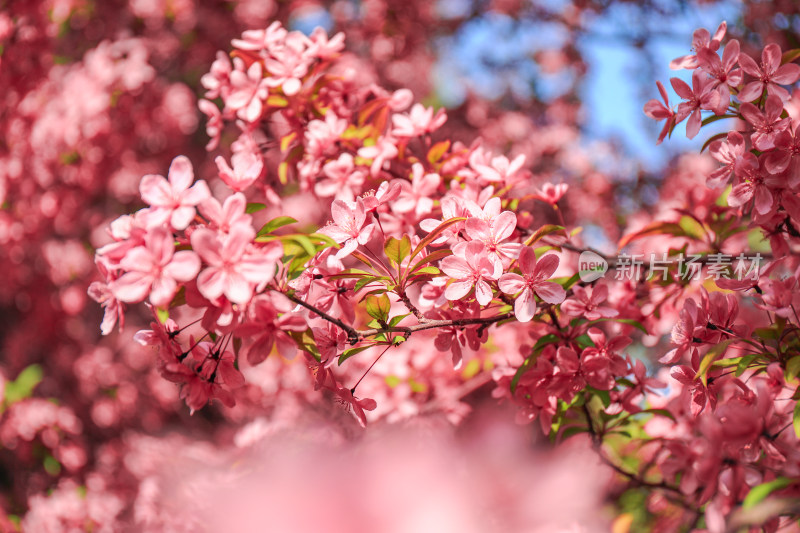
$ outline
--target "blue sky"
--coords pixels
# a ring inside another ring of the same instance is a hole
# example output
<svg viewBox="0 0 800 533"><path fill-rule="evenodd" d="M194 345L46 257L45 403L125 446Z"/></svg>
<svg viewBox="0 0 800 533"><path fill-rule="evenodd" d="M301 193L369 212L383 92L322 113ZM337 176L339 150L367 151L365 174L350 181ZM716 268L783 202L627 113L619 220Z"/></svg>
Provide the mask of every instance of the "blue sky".
<svg viewBox="0 0 800 533"><path fill-rule="evenodd" d="M670 93L670 103L674 105L679 101L669 85L669 78L675 76L690 81L690 71L670 71L669 62L674 58L689 53L693 30L702 26L713 32L722 20L735 24L741 10L740 0L728 0L712 4L687 7L680 17L656 17L643 13L635 2L614 3L602 15L582 20L588 31L577 43L588 65L588 73L580 89L585 108L585 136L588 141L618 139L626 156L649 170L655 170L665 164L673 154L700 148L705 139L726 126L718 122L716 129L706 128L692 141L686 139L683 124L676 128L673 136L657 148L655 141L661 126L643 115L642 108L647 100L659 97L655 81L662 81ZM457 106L463 100L468 86L486 98L496 99L509 92L519 99L530 98L533 90L544 99L557 97L572 84L571 74L548 75L540 71L530 55L538 50L559 48L566 38L561 25L545 22L519 24L503 14L489 12L482 17L469 20L453 35L438 39L435 44L440 59L432 74L439 101L447 107ZM317 24L330 30L332 23L327 11L319 8L305 10L290 21L290 27L309 33ZM460 18L471 12L473 0L438 0L436 8L442 18ZM630 40L619 36L636 36L637 32L648 37L645 52L636 49ZM560 0L542 0L538 4L556 12L566 3ZM674 6L677 0L660 0L666 5Z"/></svg>

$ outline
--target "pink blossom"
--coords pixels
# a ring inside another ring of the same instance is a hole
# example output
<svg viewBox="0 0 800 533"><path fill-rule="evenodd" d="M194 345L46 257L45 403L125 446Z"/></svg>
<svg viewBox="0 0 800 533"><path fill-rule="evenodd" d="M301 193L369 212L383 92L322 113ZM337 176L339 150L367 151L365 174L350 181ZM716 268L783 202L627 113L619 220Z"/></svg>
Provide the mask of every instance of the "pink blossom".
<svg viewBox="0 0 800 533"><path fill-rule="evenodd" d="M307 53L316 57L322 60L328 60L335 59L344 48L345 35L341 32L337 33L333 38L329 39L326 31L320 27L316 27L308 38L311 42Z"/></svg>
<svg viewBox="0 0 800 533"><path fill-rule="evenodd" d="M525 156L521 154L510 161L507 157L501 155L494 157L489 161L483 160L489 157L481 158L482 153L475 150L470 157L470 165L485 182L512 184L515 180L525 163Z"/></svg>
<svg viewBox="0 0 800 533"><path fill-rule="evenodd" d="M422 164L415 162L412 166L412 176L410 185L405 181L400 181L402 191L396 201L392 203L392 210L397 213L405 213L414 212L417 219L428 214L432 211L434 203L432 197L436 192L441 182L441 177L435 173L426 173Z"/></svg>
<svg viewBox="0 0 800 533"><path fill-rule="evenodd" d="M241 193L236 193L226 198L222 206L216 198L211 197L204 201L199 207L201 213L210 223L211 227L216 229L223 233L229 233L234 226L240 225L251 226L252 222L252 216L246 213L246 197Z"/></svg>
<svg viewBox="0 0 800 533"><path fill-rule="evenodd" d="M465 230L469 238L483 243L491 259L503 266L507 266L512 260L517 258L523 245L516 242L503 242L511 236L516 227L517 219L515 214L510 211L504 211L490 218L468 218L465 223Z"/></svg>
<svg viewBox="0 0 800 533"><path fill-rule="evenodd" d="M709 31L704 28L697 29L693 34L692 47L695 52L708 48L711 52L716 52L719 48L727 29L727 24L723 21L717 29L713 37L710 35ZM674 59L670 64L670 68L674 70L683 69L695 69L698 65L698 59L697 55L687 55Z"/></svg>
<svg viewBox="0 0 800 533"><path fill-rule="evenodd" d="M328 161L322 168L323 176L314 186L314 192L322 198L335 196L338 200L353 201L358 191L360 191L366 177L365 172L355 167L353 155L349 153L342 153L337 160Z"/></svg>
<svg viewBox="0 0 800 533"><path fill-rule="evenodd" d="M270 281L275 274L277 261L282 257L282 247L276 243L263 248L250 246L256 234L252 227L236 224L227 235L207 228L199 228L191 234L192 247L208 266L201 272L197 279L198 290L205 298L214 301L223 295L231 302L237 304L245 304L251 300L255 288Z"/></svg>
<svg viewBox="0 0 800 533"><path fill-rule="evenodd" d="M278 354L287 359L294 359L297 350L296 342L289 336L289 331L301 332L308 329L308 325L305 319L299 314L292 312L290 302L283 296L258 295L252 300L247 312L247 319L237 330L237 335L247 339L250 343L245 352L248 362L252 365L261 364L271 353L274 345L277 349Z"/></svg>
<svg viewBox="0 0 800 533"><path fill-rule="evenodd" d="M540 200L555 206L567 192L569 188L569 185L564 183L555 184L547 182L535 193L534 197Z"/></svg>
<svg viewBox="0 0 800 533"><path fill-rule="evenodd" d="M220 178L230 187L235 191L240 192L245 190L249 187L261 176L263 169L263 161L261 157L248 151L234 153L231 158L233 168L230 167L222 156L216 156L215 161L218 168Z"/></svg>
<svg viewBox="0 0 800 533"><path fill-rule="evenodd" d="M559 264L559 258L552 254L545 255L538 263L533 249L529 247L524 247L519 255L519 264L522 275L511 273L502 274L498 283L500 290L507 294L516 294L521 291L515 302L515 315L520 322L529 322L535 314L537 306L534 297L534 293L547 303L554 304L559 304L564 301L566 294L562 286L556 283L545 280L552 276Z"/></svg>
<svg viewBox="0 0 800 533"><path fill-rule="evenodd" d="M657 145L661 143L675 124L675 115L670 106L667 93L661 81L657 81L657 86L663 100L663 104L656 99L652 99L647 102L644 107L645 114L650 118L656 120L666 120L657 140Z"/></svg>
<svg viewBox="0 0 800 533"><path fill-rule="evenodd" d="M447 117L444 109L439 109L434 117L433 108L425 108L421 103L415 103L408 114L393 114L392 119L393 126L392 134L400 138L408 138L421 136L433 132L442 126L446 122Z"/></svg>
<svg viewBox="0 0 800 533"><path fill-rule="evenodd" d="M502 272L501 264L490 260L482 243L478 241L470 241L463 249L463 255L454 255L444 258L440 263L442 272L457 281L448 285L444 296L449 300L459 300L468 294L473 287L475 288L475 297L480 305L485 306L492 300L493 292L486 280L496 281Z"/></svg>
<svg viewBox="0 0 800 533"><path fill-rule="evenodd" d="M594 287L573 286L573 297L564 301L561 305L561 310L565 313L571 316L582 316L588 320L596 320L602 318L613 318L620 313L615 309L600 305L608 298L608 286L598 282Z"/></svg>
<svg viewBox="0 0 800 533"><path fill-rule="evenodd" d="M200 267L200 261L195 253L187 250L176 252L172 235L164 228L157 227L150 230L146 236L144 244L129 251L120 262L120 267L125 273L108 286L116 300L129 303L142 301L149 294L150 303L161 308L168 305L177 291L178 283L189 281L197 275Z"/></svg>
<svg viewBox="0 0 800 533"><path fill-rule="evenodd" d="M751 136L751 140L756 149L763 152L772 149L775 145L775 139L778 133L789 128L789 118L780 118L783 111L783 104L779 97L775 95L769 95L766 100L764 112L752 104L747 102L742 103L740 107L740 112L743 118L753 127L754 131Z"/></svg>
<svg viewBox="0 0 800 533"><path fill-rule="evenodd" d="M200 180L190 187L194 179L194 175L191 163L185 156L177 156L169 167L168 180L159 175L147 175L143 177L139 188L142 199L151 206L146 212L146 219L148 227L156 226L168 222L174 230L180 230L185 229L194 217L196 212L195 207L210 196L210 192L205 181Z"/></svg>
<svg viewBox="0 0 800 533"><path fill-rule="evenodd" d="M755 211L762 215L767 213L773 208L774 197L765 183L766 177L762 172L758 158L749 152L743 155L735 164L735 172L740 181L733 188L728 196L728 205L735 207L743 206L755 197Z"/></svg>
<svg viewBox="0 0 800 533"><path fill-rule="evenodd" d="M230 75L231 91L224 100L226 110L235 111L239 118L250 123L255 123L261 116L268 93L268 85L262 74L262 66L260 62L254 62L246 70L243 61L239 58L234 58L234 69Z"/></svg>
<svg viewBox="0 0 800 533"><path fill-rule="evenodd" d="M198 100L198 107L202 113L206 115L207 119L206 126L206 133L210 139L206 146L207 151L214 150L219 144L221 134L223 127L222 115L218 107L213 103L204 99Z"/></svg>
<svg viewBox="0 0 800 533"><path fill-rule="evenodd" d="M750 102L760 97L766 88L768 95L776 95L783 103L789 99L789 92L779 85L790 85L796 82L800 76L800 65L789 63L781 66L781 50L779 46L773 43L766 46L762 51L761 66L746 54L740 54L739 63L743 71L757 79L745 85L738 95L739 100L743 102Z"/></svg>
<svg viewBox="0 0 800 533"><path fill-rule="evenodd" d="M361 427L366 427L367 421L365 411L372 411L376 409L377 405L376 401L369 398L360 399L353 396L355 391L340 385L333 391L337 398L345 407L349 411L355 416Z"/></svg>
<svg viewBox="0 0 800 533"><path fill-rule="evenodd" d="M786 172L789 187L793 188L800 184L800 123L792 132L791 126L777 134L774 140L775 149L766 154L764 161L764 166L766 170L772 174L778 174Z"/></svg>
<svg viewBox="0 0 800 533"><path fill-rule="evenodd" d="M108 270L103 261L99 260L95 262L105 282L97 281L91 283L88 289L88 295L104 308L104 316L101 325L101 334L108 335L119 320L120 332L124 326L124 311L125 307L123 303L116 299L111 289L110 284L116 280L117 274L113 271Z"/></svg>
<svg viewBox="0 0 800 533"><path fill-rule="evenodd" d="M302 78L306 75L314 57L306 52L310 42L306 36L299 32L292 32L287 35L283 47L273 47L270 55L265 60L265 66L270 75L263 81L267 87L281 87L286 96L295 96L302 87Z"/></svg>
<svg viewBox="0 0 800 533"><path fill-rule="evenodd" d="M737 162L745 154L745 143L744 139L740 133L735 131L729 132L725 141L720 140L712 142L709 148L710 155L725 166L717 169L709 175L706 181L707 186L711 188L717 188L722 186L729 181Z"/></svg>
<svg viewBox="0 0 800 533"><path fill-rule="evenodd" d="M341 200L335 200L331 207L331 211L334 223L324 227L320 231L334 239L338 243L344 245L336 254L336 258L341 259L349 255L360 245L366 245L372 237L375 230L375 223L365 225L366 219L366 210L362 200L358 197L354 203L348 203Z"/></svg>
<svg viewBox="0 0 800 533"><path fill-rule="evenodd" d="M686 127L687 138L691 139L695 137L700 130L702 118L700 109L710 109L720 114L725 111L717 109L720 101L719 93L715 90L710 80L701 76L700 72L695 70L692 75L692 84L691 88L683 81L678 78L671 78L670 81L675 92L686 101L679 104L674 122L679 123L687 117L689 117Z"/></svg>
<svg viewBox="0 0 800 533"><path fill-rule="evenodd" d="M260 30L245 30L242 34L242 39L234 39L230 42L233 46L242 50L256 51L269 50L283 42L288 34L287 29L284 29L279 21L274 21L268 28Z"/></svg>
<svg viewBox="0 0 800 533"><path fill-rule="evenodd" d="M333 364L338 356L344 351L347 340L347 335L341 328L327 321L324 327L315 327L311 329L318 349L320 353L320 362L327 367Z"/></svg>
<svg viewBox="0 0 800 533"><path fill-rule="evenodd" d="M373 160L370 169L372 177L377 177L385 164L396 157L399 153L394 139L390 137L380 137L375 145L362 147L358 151L358 155L363 158Z"/></svg>

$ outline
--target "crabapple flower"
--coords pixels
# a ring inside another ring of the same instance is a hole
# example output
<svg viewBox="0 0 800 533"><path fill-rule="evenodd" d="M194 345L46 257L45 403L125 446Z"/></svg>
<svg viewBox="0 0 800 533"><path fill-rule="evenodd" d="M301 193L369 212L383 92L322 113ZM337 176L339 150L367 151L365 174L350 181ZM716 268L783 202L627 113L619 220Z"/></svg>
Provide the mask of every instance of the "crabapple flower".
<svg viewBox="0 0 800 533"><path fill-rule="evenodd" d="M306 53L322 60L335 59L344 48L345 35L341 31L332 37L334 38L329 39L326 31L322 28L318 26L312 32L309 36L310 45Z"/></svg>
<svg viewBox="0 0 800 533"><path fill-rule="evenodd" d="M714 88L710 79L702 77L700 71L694 70L692 77L692 88L679 78L671 78L670 81L675 92L686 101L679 103L674 122L679 123L689 116L686 128L687 138L691 139L695 137L700 129L702 120L701 109L713 110L718 114L722 114L725 109L719 110L720 95Z"/></svg>
<svg viewBox="0 0 800 533"><path fill-rule="evenodd" d="M565 313L571 316L582 316L589 320L596 320L602 318L613 318L620 313L615 309L600 305L608 298L608 287L604 284L599 283L592 287L585 287L577 286L573 287L573 297L565 301L561 304L561 310Z"/></svg>
<svg viewBox="0 0 800 533"><path fill-rule="evenodd" d="M208 151L214 150L219 144L223 123L222 115L218 107L211 102L205 99L198 100L198 107L201 112L206 115L207 119L206 126L206 133L210 139L205 148Z"/></svg>
<svg viewBox="0 0 800 533"><path fill-rule="evenodd" d="M279 21L274 21L267 29L253 30L245 30L242 34L242 39L234 39L230 42L233 46L242 50L255 51L269 50L283 41L286 37L288 32Z"/></svg>
<svg viewBox="0 0 800 533"><path fill-rule="evenodd" d="M468 218L465 223L465 230L469 238L483 243L490 258L502 266L507 265L513 260L517 258L523 245L519 243L502 243L515 231L517 220L516 215L510 211L504 211L488 219L482 218Z"/></svg>
<svg viewBox="0 0 800 533"><path fill-rule="evenodd" d="M650 118L656 120L660 120L667 119L661 131L657 140L657 145L661 143L675 124L675 114L670 106L667 93L662 83L657 81L657 86L663 100L663 104L656 99L652 99L647 102L644 107L645 114Z"/></svg>
<svg viewBox="0 0 800 533"><path fill-rule="evenodd" d="M434 116L433 108L425 108L421 103L415 103L408 114L396 114L392 116L393 129L392 134L400 138L405 138L418 137L436 130L446 122L447 118L444 109L439 109Z"/></svg>
<svg viewBox="0 0 800 533"><path fill-rule="evenodd" d="M774 95L780 98L782 102L788 101L790 96L788 91L779 85L790 85L796 82L800 76L800 65L789 63L781 65L782 56L780 47L774 43L766 46L762 52L760 66L750 57L746 54L740 54L739 63L743 71L757 79L744 86L737 96L741 102L750 102L760 97L766 88L768 95Z"/></svg>
<svg viewBox="0 0 800 533"><path fill-rule="evenodd" d="M402 189L398 198L392 205L392 210L400 214L412 212L419 218L428 214L432 211L434 203L432 197L441 183L441 177L435 173L425 173L424 167L419 163L412 164L412 179L410 184L405 181L399 181Z"/></svg>
<svg viewBox="0 0 800 533"><path fill-rule="evenodd" d="M231 302L237 304L245 304L249 302L256 287L269 282L274 276L277 262L282 256L282 247L276 243L263 248L249 248L255 237L255 231L249 226L235 225L226 236L208 228L199 228L192 233L190 238L192 247L208 266L197 277L197 287L202 296L213 302L223 295Z"/></svg>
<svg viewBox="0 0 800 533"><path fill-rule="evenodd" d="M764 166L769 173L774 174L778 174L782 173L788 169L787 176L789 187L794 188L800 183L800 123L792 132L790 127L778 133L774 140L774 149L765 155Z"/></svg>
<svg viewBox="0 0 800 533"><path fill-rule="evenodd" d="M184 156L177 156L170 166L167 179L160 175L147 175L143 177L140 186L141 199L151 206L143 214L148 227L157 226L168 222L174 230L182 230L186 228L194 217L196 213L195 207L211 196L206 181L200 180L190 187L194 179L194 175L191 162Z"/></svg>
<svg viewBox="0 0 800 533"><path fill-rule="evenodd" d="M212 227L224 233L228 233L235 225L243 225L250 226L252 222L252 217L246 213L246 197L241 193L236 193L225 199L224 203L220 204L216 198L211 197L198 206L201 214L208 219Z"/></svg>
<svg viewBox="0 0 800 533"><path fill-rule="evenodd" d="M503 267L498 262L490 260L483 243L476 241L471 241L459 250L453 252L461 251L463 255L454 255L444 258L440 264L442 272L457 281L448 285L445 291L445 296L449 301L459 300L468 294L473 287L475 288L475 298L480 305L485 306L491 301L493 294L487 280L493 281L499 279Z"/></svg>
<svg viewBox="0 0 800 533"><path fill-rule="evenodd" d="M566 293L562 286L553 282L545 281L555 272L559 264L559 259L556 255L550 254L544 256L537 262L534 250L529 247L524 247L519 256L519 264L522 275L514 273L507 273L502 275L498 282L500 290L507 294L516 294L522 291L516 299L514 309L516 318L523 323L529 322L536 313L537 304L534 298L534 293L547 303L554 304L561 304L566 297Z"/></svg>
<svg viewBox="0 0 800 533"><path fill-rule="evenodd" d="M778 133L785 130L789 127L790 118L780 118L783 111L783 104L779 97L775 95L769 95L766 100L764 112L752 104L747 102L742 103L740 107L740 112L743 118L753 127L754 131L751 136L751 140L755 148L760 151L764 151L771 150L775 145L775 139Z"/></svg>
<svg viewBox="0 0 800 533"><path fill-rule="evenodd" d="M713 172L707 178L706 183L709 188L719 188L729 181L737 162L745 154L745 142L743 137L738 131L729 132L725 141L720 140L712 142L709 148L711 156L724 165Z"/></svg>
<svg viewBox="0 0 800 533"><path fill-rule="evenodd" d="M399 153L395 140L389 137L380 137L375 145L362 147L358 151L359 156L373 161L370 167L370 172L372 177L377 177L384 166L388 161L395 158Z"/></svg>
<svg viewBox="0 0 800 533"><path fill-rule="evenodd" d="M347 410L352 412L362 428L366 427L367 421L365 411L373 411L377 406L377 402L373 399L368 398L360 399L354 396L354 389L349 389L339 384L334 391L338 401L344 405Z"/></svg>
<svg viewBox="0 0 800 533"><path fill-rule="evenodd" d="M555 184L547 182L537 191L533 197L554 206L557 204L569 189L569 185L564 183Z"/></svg>
<svg viewBox="0 0 800 533"><path fill-rule="evenodd" d="M254 62L246 70L243 61L237 57L234 61L235 68L230 75L231 90L225 101L226 110L235 111L238 118L250 123L256 122L261 116L268 93L267 79L263 79L261 62Z"/></svg>
<svg viewBox="0 0 800 533"><path fill-rule="evenodd" d="M755 197L754 207L757 213L765 215L773 208L774 198L764 180L770 177L764 175L760 167L760 163L757 157L748 151L737 162L734 168L737 175L742 181L733 187L728 197L728 204L732 207L739 207L744 205Z"/></svg>
<svg viewBox="0 0 800 533"><path fill-rule="evenodd" d="M722 40L725 35L727 29L727 25L724 20L718 27L713 37L712 37L707 29L703 28L699 28L693 33L692 48L696 53L706 48L715 53L719 48ZM687 55L672 60L669 67L674 70L687 69L694 69L698 67L698 55Z"/></svg>
<svg viewBox="0 0 800 533"><path fill-rule="evenodd" d="M524 155L520 154L511 161L506 157L501 155L492 158L490 162L484 160L488 159L488 155L476 150L470 157L470 165L484 181L494 183L499 182L510 184L522 168L526 159Z"/></svg>
<svg viewBox="0 0 800 533"><path fill-rule="evenodd" d="M247 312L247 320L237 330L237 335L243 338L250 339L251 343L245 352L249 363L253 365L261 364L270 354L274 346L277 350L278 354L287 359L293 359L297 351L296 343L289 335L288 331L305 331L308 327L306 321L301 315L291 312L291 304L284 296L274 297L264 294L253 298ZM279 311L282 315L278 316Z"/></svg>
<svg viewBox="0 0 800 533"><path fill-rule="evenodd" d="M108 335L119 320L120 332L124 326L124 304L115 298L109 284L113 282L117 276L113 270L109 271L103 261L98 260L96 263L98 269L106 282L95 281L91 283L88 289L88 295L104 308L104 316L101 325L101 334Z"/></svg>
<svg viewBox="0 0 800 533"><path fill-rule="evenodd" d="M165 228L157 227L150 230L145 237L144 245L131 249L121 260L119 266L125 273L109 285L112 294L117 300L128 303L141 302L149 294L150 301L154 306L161 307L168 305L177 291L178 282L187 282L196 276L200 267L200 260L194 252L186 250L176 252L172 235Z"/></svg>
<svg viewBox="0 0 800 533"><path fill-rule="evenodd" d="M360 191L366 177L365 172L361 170L357 170L354 164L354 159L351 153L342 153L337 160L328 161L322 168L323 177L315 184L314 189L316 195L323 198L335 196L336 198L347 201L353 201L357 191Z"/></svg>
<svg viewBox="0 0 800 533"><path fill-rule="evenodd" d="M283 46L279 48L275 47L271 52L270 57L265 58L265 66L271 75L263 80L268 87L281 87L286 96L295 96L302 87L302 78L308 73L308 69L314 58L306 53L307 46L311 43L307 37L299 32L292 32L287 35Z"/></svg>
<svg viewBox="0 0 800 533"><path fill-rule="evenodd" d="M249 187L260 177L263 170L263 161L261 157L248 151L234 153L231 158L233 168L230 167L225 159L221 156L217 156L214 160L218 168L220 178L234 191L241 192L245 190Z"/></svg>
<svg viewBox="0 0 800 533"><path fill-rule="evenodd" d="M366 245L372 237L375 230L375 223L364 225L367 216L363 200L358 197L354 203L348 203L341 200L335 200L331 207L333 223L321 229L320 232L331 237L338 243L344 246L337 252L335 257L340 260L348 256L360 245Z"/></svg>
<svg viewBox="0 0 800 533"><path fill-rule="evenodd" d="M329 367L344 350L347 342L347 335L342 329L335 325L327 322L324 327L312 327L312 333L320 353L320 361L325 367Z"/></svg>

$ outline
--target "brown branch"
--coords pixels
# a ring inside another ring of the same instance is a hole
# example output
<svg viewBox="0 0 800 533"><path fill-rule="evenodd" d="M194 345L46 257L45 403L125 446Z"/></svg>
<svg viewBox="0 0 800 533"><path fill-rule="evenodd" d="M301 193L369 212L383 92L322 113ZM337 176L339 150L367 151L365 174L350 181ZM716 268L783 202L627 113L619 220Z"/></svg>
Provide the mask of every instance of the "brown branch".
<svg viewBox="0 0 800 533"><path fill-rule="evenodd" d="M362 330L357 330L351 326L293 295L282 293L290 300L305 308L337 326L347 333L349 344L354 345L365 338L393 332L409 335L415 332L431 329L450 327L461 327L481 324L487 326L513 317L514 313L507 313L490 317L482 317L447 320L431 320L421 317L420 323L412 326L391 326Z"/></svg>
<svg viewBox="0 0 800 533"><path fill-rule="evenodd" d="M286 293L282 293L290 300L320 316L320 317L337 326L347 333L348 337L348 342L352 345L356 344L360 339L357 330L334 317L294 296Z"/></svg>
<svg viewBox="0 0 800 533"><path fill-rule="evenodd" d="M585 402L582 408L587 420L588 430L592 441L592 445L602 462L624 477L628 478L632 482L637 485L655 489L661 489L676 493L682 497L685 496L679 489L664 482L651 482L644 479L635 473L630 472L618 465L608 457L603 448L603 436L596 431L593 424L593 420ZM681 502L687 506L686 502Z"/></svg>

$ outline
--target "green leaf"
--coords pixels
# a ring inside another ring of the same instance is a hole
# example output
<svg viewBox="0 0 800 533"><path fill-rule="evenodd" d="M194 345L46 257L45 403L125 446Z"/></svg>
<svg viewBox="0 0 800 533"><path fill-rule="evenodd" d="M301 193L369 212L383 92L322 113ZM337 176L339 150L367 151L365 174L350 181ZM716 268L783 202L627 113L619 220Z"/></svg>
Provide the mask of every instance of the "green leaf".
<svg viewBox="0 0 800 533"><path fill-rule="evenodd" d="M162 308L156 308L156 314L158 319L161 324L165 324L166 322L169 318L169 313L168 309Z"/></svg>
<svg viewBox="0 0 800 533"><path fill-rule="evenodd" d="M675 417L671 412L666 409L658 408L651 408L649 409L645 409L636 414L643 413L649 413L660 416L667 417L673 421L677 421Z"/></svg>
<svg viewBox="0 0 800 533"><path fill-rule="evenodd" d="M787 362L785 372L785 377L787 380L791 380L797 377L800 373L800 355L792 358Z"/></svg>
<svg viewBox="0 0 800 533"><path fill-rule="evenodd" d="M339 357L337 365L341 365L345 361L351 357L355 355L368 349L373 347L373 345L369 345L365 346L361 346L345 350Z"/></svg>
<svg viewBox="0 0 800 533"><path fill-rule="evenodd" d="M710 145L712 143L717 140L720 140L727 137L727 132L723 132L714 135L705 141L701 148L700 153L704 152Z"/></svg>
<svg viewBox="0 0 800 533"><path fill-rule="evenodd" d="M710 348L701 361L695 377L695 379L700 379L705 387L707 384L707 373L711 366L719 356L723 355L728 346L732 341L732 339L728 339L717 344Z"/></svg>
<svg viewBox="0 0 800 533"><path fill-rule="evenodd" d="M14 381L5 383L4 399L7 406L31 396L36 386L41 382L43 375L41 365L35 364L29 366L22 370Z"/></svg>
<svg viewBox="0 0 800 533"><path fill-rule="evenodd" d="M324 234L314 232L308 235L309 238L315 241L321 241L326 245L321 248L322 249L329 247L333 247L338 248L340 247L338 243L333 239L329 236Z"/></svg>
<svg viewBox="0 0 800 533"><path fill-rule="evenodd" d="M544 237L553 233L564 230L566 229L562 226L548 224L541 227L529 237L525 240L524 245L529 246Z"/></svg>
<svg viewBox="0 0 800 533"><path fill-rule="evenodd" d="M384 278L376 276L371 276L367 277L363 277L357 281L354 287L354 292L357 292L363 288L370 283L374 282L379 281Z"/></svg>
<svg viewBox="0 0 800 533"><path fill-rule="evenodd" d="M455 217L444 221L440 224L424 238L420 242L411 254L412 259L417 255L427 246L436 239L449 227L459 222L467 220L465 217Z"/></svg>
<svg viewBox="0 0 800 533"><path fill-rule="evenodd" d="M366 297L366 309L368 314L380 322L386 322L388 319L388 314L391 306L391 302L386 294L379 295L370 295Z"/></svg>
<svg viewBox="0 0 800 533"><path fill-rule="evenodd" d="M800 55L800 48L791 49L786 51L782 54L781 64L789 63L795 61Z"/></svg>
<svg viewBox="0 0 800 533"><path fill-rule="evenodd" d="M577 273L570 277L566 277L552 278L548 280L559 284L566 290L568 290L580 280L580 276Z"/></svg>
<svg viewBox="0 0 800 533"><path fill-rule="evenodd" d="M441 271L437 267L431 266L427 266L418 269L413 272L414 275L429 275L436 276L441 274Z"/></svg>
<svg viewBox="0 0 800 533"><path fill-rule="evenodd" d="M266 208L267 207L265 204L261 203L247 203L245 211L247 214L251 214L262 210Z"/></svg>
<svg viewBox="0 0 800 533"><path fill-rule="evenodd" d="M387 257L393 262L398 265L408 256L411 250L411 243L408 235L404 235L402 239L397 239L393 237L389 237L385 242L384 249Z"/></svg>
<svg viewBox="0 0 800 533"><path fill-rule="evenodd" d="M741 376L749 367L749 366L760 354L747 354L749 355L742 356L736 370L735 375L737 377Z"/></svg>
<svg viewBox="0 0 800 533"><path fill-rule="evenodd" d="M795 406L793 412L793 428L798 439L800 439L800 401Z"/></svg>
<svg viewBox="0 0 800 533"><path fill-rule="evenodd" d="M443 250L438 250L433 252L429 254L424 257L411 268L412 272L418 269L424 265L444 258L452 255L452 250L447 249Z"/></svg>
<svg viewBox="0 0 800 533"><path fill-rule="evenodd" d="M792 484L794 480L786 477L779 477L771 481L753 487L748 493L743 502L743 508L746 509L751 508L765 499L773 492L787 487Z"/></svg>
<svg viewBox="0 0 800 533"><path fill-rule="evenodd" d="M407 314L403 314L392 317L390 321L389 319L388 325L391 327L394 327L398 325L402 320L410 315L410 313L405 313Z"/></svg>
<svg viewBox="0 0 800 533"><path fill-rule="evenodd" d="M683 236L687 236L683 228L678 223L672 222L655 222L648 225L644 228L630 234L625 235L619 242L618 247L621 249L631 242L638 239L649 236L666 234L680 237Z"/></svg>
<svg viewBox="0 0 800 533"><path fill-rule="evenodd" d="M445 140L447 141L442 141L435 144L430 148L427 154L427 159L431 164L435 164L439 162L444 155L449 149L451 144L451 140Z"/></svg>
<svg viewBox="0 0 800 533"><path fill-rule="evenodd" d="M281 227L298 222L297 220L291 217L287 216L280 216L273 219L268 222L258 231L257 236L260 236L272 233L275 230Z"/></svg>
<svg viewBox="0 0 800 533"><path fill-rule="evenodd" d="M702 120L701 126L705 126L716 121L728 118L737 118L739 115L726 114L721 115L712 115Z"/></svg>

